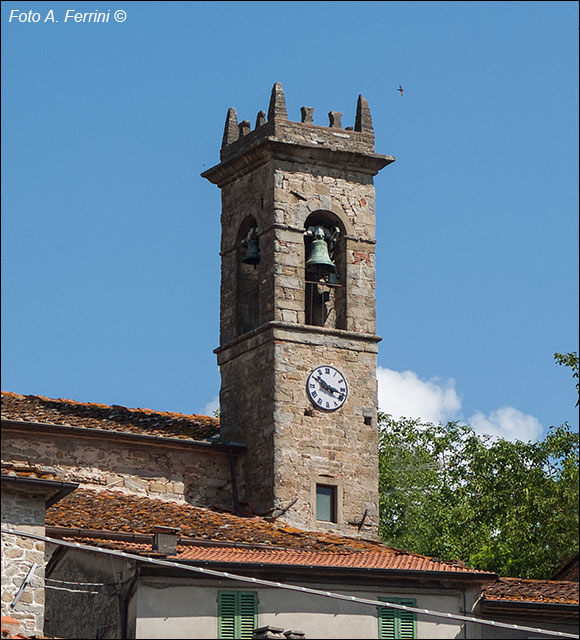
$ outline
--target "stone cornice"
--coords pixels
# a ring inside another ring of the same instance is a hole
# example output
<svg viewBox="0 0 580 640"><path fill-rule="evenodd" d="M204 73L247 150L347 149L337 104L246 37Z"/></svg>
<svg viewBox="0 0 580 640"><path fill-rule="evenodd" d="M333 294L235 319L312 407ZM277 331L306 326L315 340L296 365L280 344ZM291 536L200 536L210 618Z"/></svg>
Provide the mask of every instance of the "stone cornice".
<svg viewBox="0 0 580 640"><path fill-rule="evenodd" d="M278 321L270 321L257 328L214 350L218 357L218 364L222 364L227 361L251 350L272 342L295 342L314 346L322 344L336 348L357 351L364 351L376 353L378 350L377 343L383 339L376 335L329 328Z"/></svg>
<svg viewBox="0 0 580 640"><path fill-rule="evenodd" d="M375 175L383 168L396 160L393 156L382 155L373 153L331 148L277 140L270 137L257 137L254 143L243 149L241 153L225 159L200 175L221 188L234 180L265 163L272 160L276 160L299 164L303 167L306 160L320 166L347 171L354 171L371 176Z"/></svg>

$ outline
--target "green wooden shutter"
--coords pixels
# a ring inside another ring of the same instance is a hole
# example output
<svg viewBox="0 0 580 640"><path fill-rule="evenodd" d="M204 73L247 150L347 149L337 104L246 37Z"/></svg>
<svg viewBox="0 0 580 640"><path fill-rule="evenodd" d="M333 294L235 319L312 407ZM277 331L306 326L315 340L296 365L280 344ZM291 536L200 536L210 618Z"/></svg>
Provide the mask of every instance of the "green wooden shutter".
<svg viewBox="0 0 580 640"><path fill-rule="evenodd" d="M236 638L240 640L251 640L253 635L253 631L257 626L257 594L253 592L239 592L239 614L238 618L239 626L238 626Z"/></svg>
<svg viewBox="0 0 580 640"><path fill-rule="evenodd" d="M236 602L236 596L235 592L218 592L218 638L223 639L235 639Z"/></svg>
<svg viewBox="0 0 580 640"><path fill-rule="evenodd" d="M257 627L257 593L253 592L225 591L220 591L218 594L218 638L225 640L251 640L253 634L253 630Z"/></svg>
<svg viewBox="0 0 580 640"><path fill-rule="evenodd" d="M384 640L412 640L416 638L416 613L397 609L389 607L378 607L379 639ZM408 598L403 599L379 597L378 599L382 601L409 606L416 606L416 600Z"/></svg>
<svg viewBox="0 0 580 640"><path fill-rule="evenodd" d="M395 640L396 636L395 625L395 609L388 607L378 607L379 637L382 640ZM393 600L384 598L380 598L381 601L389 602L393 602Z"/></svg>
<svg viewBox="0 0 580 640"><path fill-rule="evenodd" d="M416 613L402 610L397 610L399 621L398 637L402 640L411 640L416 638ZM399 599L399 604L414 607L416 606L416 599Z"/></svg>

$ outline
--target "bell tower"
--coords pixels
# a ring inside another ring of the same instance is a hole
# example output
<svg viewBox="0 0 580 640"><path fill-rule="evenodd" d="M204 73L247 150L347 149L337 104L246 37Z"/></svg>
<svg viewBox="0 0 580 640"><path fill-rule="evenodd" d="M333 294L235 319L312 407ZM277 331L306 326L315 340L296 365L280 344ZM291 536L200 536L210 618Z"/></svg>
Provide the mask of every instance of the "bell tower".
<svg viewBox="0 0 580 640"><path fill-rule="evenodd" d="M250 502L257 513L276 516L290 524L312 530L326 529L349 535L375 536L378 522L378 492L376 356L379 338L375 333L375 201L373 176L396 159L374 153L374 134L368 102L359 95L354 127L342 128L340 112L330 111L328 127L313 124L313 108L301 108L301 122L289 122L282 86L274 84L267 113L259 111L253 131L249 121L238 122L233 107L227 113L219 164L201 174L222 190L220 346L216 350L221 377L220 405L222 437L247 443L240 498Z"/></svg>

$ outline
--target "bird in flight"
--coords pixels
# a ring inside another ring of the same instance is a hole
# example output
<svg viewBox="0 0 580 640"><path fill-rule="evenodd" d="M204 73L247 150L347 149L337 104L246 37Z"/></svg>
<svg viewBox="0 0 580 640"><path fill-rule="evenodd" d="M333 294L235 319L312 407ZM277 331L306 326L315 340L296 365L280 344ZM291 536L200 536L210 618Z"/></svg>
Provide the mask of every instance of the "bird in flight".
<svg viewBox="0 0 580 640"><path fill-rule="evenodd" d="M403 95L403 91L404 91L401 85L400 84L397 90L400 92L401 98Z"/></svg>

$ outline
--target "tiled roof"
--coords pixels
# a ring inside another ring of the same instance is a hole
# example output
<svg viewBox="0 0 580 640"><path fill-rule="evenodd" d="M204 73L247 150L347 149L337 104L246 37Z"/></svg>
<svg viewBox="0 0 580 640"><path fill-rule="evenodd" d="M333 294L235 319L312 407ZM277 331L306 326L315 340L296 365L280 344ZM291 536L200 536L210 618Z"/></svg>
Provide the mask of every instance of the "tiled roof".
<svg viewBox="0 0 580 640"><path fill-rule="evenodd" d="M306 565L392 569L490 575L453 564L390 548L378 542L353 538L322 532L307 532L282 524L269 522L259 517L245 518L189 505L133 496L108 490L99 492L79 489L48 509L46 519L47 526L96 530L101 532L98 540L78 532L72 532L66 537L86 543L112 547L151 556L152 545L107 539L106 532L121 532L137 534L152 534L154 526L177 527L184 544L179 544L176 559L194 561ZM195 545L195 541L214 542L215 546L199 543ZM251 545L238 549L237 544Z"/></svg>
<svg viewBox="0 0 580 640"><path fill-rule="evenodd" d="M205 416L153 411L148 409L132 409L120 406L78 402L66 399L54 399L31 395L25 396L9 392L2 392L2 418L9 420L76 427L183 439L199 441L219 434L219 419Z"/></svg>
<svg viewBox="0 0 580 640"><path fill-rule="evenodd" d="M265 550L230 548L225 549L202 547L183 547L178 548L178 558L182 560L229 563L275 564L282 565L331 567L419 571L474 572L454 565L440 562L427 557L394 551L387 548L375 551L371 550L329 553L328 551L312 552L286 549L282 550Z"/></svg>
<svg viewBox="0 0 580 640"><path fill-rule="evenodd" d="M484 588L484 597L486 601L520 602L539 603L579 604L579 586L577 582L567 581L535 580L518 578L501 578L496 582L490 584Z"/></svg>

